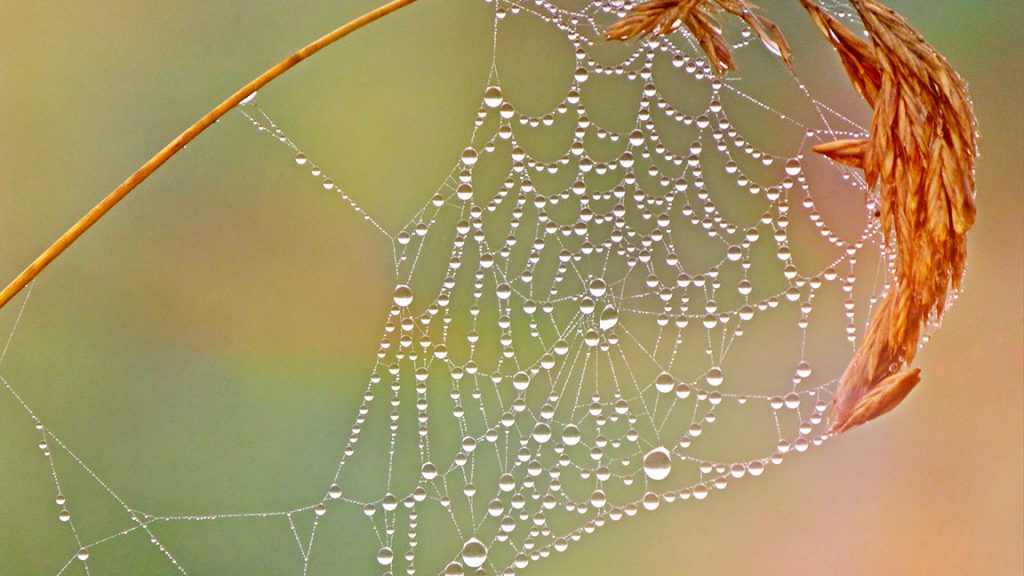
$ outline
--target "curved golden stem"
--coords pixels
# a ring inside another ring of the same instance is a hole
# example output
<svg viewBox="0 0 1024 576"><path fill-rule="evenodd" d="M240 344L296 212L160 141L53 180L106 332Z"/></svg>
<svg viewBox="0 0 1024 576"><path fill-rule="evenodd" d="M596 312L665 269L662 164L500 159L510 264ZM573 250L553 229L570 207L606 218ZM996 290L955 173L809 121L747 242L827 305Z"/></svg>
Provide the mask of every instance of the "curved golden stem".
<svg viewBox="0 0 1024 576"><path fill-rule="evenodd" d="M244 86L193 124L140 167L61 236L0 292L0 309L28 284L49 264L112 208L167 161L207 128L255 92L300 62L352 32L417 0L393 0L337 28L306 46L280 62Z"/></svg>

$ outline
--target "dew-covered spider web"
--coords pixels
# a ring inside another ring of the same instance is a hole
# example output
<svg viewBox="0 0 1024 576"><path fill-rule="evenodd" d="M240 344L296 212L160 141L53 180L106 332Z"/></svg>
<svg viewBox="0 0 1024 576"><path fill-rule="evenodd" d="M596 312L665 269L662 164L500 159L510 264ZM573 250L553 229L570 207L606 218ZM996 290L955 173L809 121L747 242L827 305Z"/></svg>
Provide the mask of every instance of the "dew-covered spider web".
<svg viewBox="0 0 1024 576"><path fill-rule="evenodd" d="M292 574L542 574L544 561L604 526L668 506L679 514L733 485L746 485L789 458L826 442L832 393L877 300L892 279L893 255L873 217L876 199L859 174L812 155L812 144L865 134L861 122L816 97L811 86L787 71L752 32L726 20L725 34L737 60L737 72L718 76L685 28L665 37L609 44L602 32L632 6L626 1L487 0L493 12L494 50L489 75L480 85L479 111L460 157L437 189L409 191L424 202L406 226L390 227L345 187L346 174L326 174L317 163L332 151L305 148L256 96L226 121L251 123L260 144L274 149L279 169L311 174L310 190L332 192L364 220L362 234L386 239L393 247L393 298L383 317L376 357L367 360L362 399L344 415L350 431L324 459L336 464L315 493L295 492L293 502L249 509L148 510L75 452L75 438L24 401L18 391L32 385L2 376L7 398L30 416L3 426L34 426L53 490L53 519L67 528L67 547L50 551L58 574L116 574L132 555L159 554L168 573L201 574L192 546L209 525L245 526L241 534L285 539ZM503 67L508 30L517 27L560 38L563 62L570 62L557 101L531 99L532 71ZM99 502L114 510L114 530L89 528L86 518ZM855 27L846 5L829 1L824 8ZM45 314L28 297L20 302L25 316Z"/></svg>

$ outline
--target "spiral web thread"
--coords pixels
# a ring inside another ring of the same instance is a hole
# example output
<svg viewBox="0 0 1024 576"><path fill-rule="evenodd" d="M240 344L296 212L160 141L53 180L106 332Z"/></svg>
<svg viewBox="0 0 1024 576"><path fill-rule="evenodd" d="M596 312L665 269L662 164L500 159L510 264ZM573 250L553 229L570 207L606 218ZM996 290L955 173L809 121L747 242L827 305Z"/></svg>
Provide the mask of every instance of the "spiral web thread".
<svg viewBox="0 0 1024 576"><path fill-rule="evenodd" d="M312 161L252 98L239 111L259 131L288 148L296 164L361 214L372 232L386 236L394 246L395 289L375 363L341 457L322 494L301 496L305 504L286 510L180 515L147 513L133 507L44 425L5 378L4 387L31 417L52 473L59 516L79 543L58 573L91 572L89 558L113 540L142 532L180 574L190 574L188 549L174 549L160 540L161 525L264 519L258 529L289 531L294 537L302 574L316 573L317 549L341 545L318 537L318 526L340 513L377 539L377 549L348 549L349 556L373 556L382 574L516 574L605 525L647 510L702 500L828 440L828 408L842 361L820 370L810 360L812 316L833 313L839 322L821 321L832 354L847 358L866 315L854 297L858 271L876 261L875 286L855 292L870 306L892 274L891 252L870 217L852 235L834 232L818 209L805 154L818 141L863 134L863 128L812 96L808 88L778 67L777 77L800 94L805 115L784 112L752 93L758 86L734 76L717 77L685 31L623 46L615 63L590 55L605 43L601 30L631 7L623 1L568 2L496 0L494 7L495 55L469 145L437 191L404 228L388 231ZM522 115L500 81L497 52L504 20L526 18L560 32L575 50L576 69L564 99L543 115ZM103 535L78 533L73 515L75 487L63 483L52 453L64 452L125 511L125 530ZM640 97L629 129L609 129L588 114L588 87L599 77L621 79ZM783 150L770 135L745 139L725 108L751 109L799 136ZM523 142L529 133L568 126L572 144L546 161ZM826 194L868 195L867 212L875 201L856 173L821 161L821 168L838 176ZM698 106L685 106L658 85L662 74L673 74L696 86ZM799 240L819 244L805 265L790 243L798 222L811 232ZM737 56L762 49L748 30L730 30ZM376 433L386 439L387 453L360 451L362 437ZM735 352L759 323L764 334L751 352ZM776 327L785 323L787 348L771 352ZM767 379L765 366L782 366L790 377ZM443 275L427 270L440 249ZM830 12L849 20L843 5L831 3Z"/></svg>

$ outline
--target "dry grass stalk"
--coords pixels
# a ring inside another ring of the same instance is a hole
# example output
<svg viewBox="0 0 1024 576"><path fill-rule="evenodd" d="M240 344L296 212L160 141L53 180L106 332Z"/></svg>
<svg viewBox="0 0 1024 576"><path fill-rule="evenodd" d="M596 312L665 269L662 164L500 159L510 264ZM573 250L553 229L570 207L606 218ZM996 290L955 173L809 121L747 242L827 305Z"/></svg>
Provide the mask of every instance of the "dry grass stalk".
<svg viewBox="0 0 1024 576"><path fill-rule="evenodd" d="M964 82L941 54L934 50L901 16L875 0L852 0L872 43L867 44L810 1L801 0L814 21L837 50L853 84L874 110L868 139L841 141L817 146L814 150L842 163L863 169L869 186L879 186L882 205L879 216L887 239L895 238L897 263L895 281L876 310L863 341L841 379L833 413L833 431L842 432L893 409L919 381L918 369L899 371L913 360L925 324L942 315L950 289L958 290L966 262L966 233L975 220L974 191L974 164L977 153L974 116Z"/></svg>
<svg viewBox="0 0 1024 576"><path fill-rule="evenodd" d="M195 138L228 112L252 96L261 88L306 59L351 33L418 0L393 0L376 8L326 34L286 58L251 81L199 119L152 157L82 217L28 266L0 292L0 309L4 306L91 227L138 186Z"/></svg>
<svg viewBox="0 0 1024 576"><path fill-rule="evenodd" d="M651 0L636 6L623 18L607 29L606 39L623 41L636 37L643 37L651 34L666 35L685 25L703 49L717 73L721 74L735 67L728 45L722 37L717 18L722 10L741 18L771 51L781 57L792 72L791 51L779 28L770 20L756 13L754 5L742 0Z"/></svg>

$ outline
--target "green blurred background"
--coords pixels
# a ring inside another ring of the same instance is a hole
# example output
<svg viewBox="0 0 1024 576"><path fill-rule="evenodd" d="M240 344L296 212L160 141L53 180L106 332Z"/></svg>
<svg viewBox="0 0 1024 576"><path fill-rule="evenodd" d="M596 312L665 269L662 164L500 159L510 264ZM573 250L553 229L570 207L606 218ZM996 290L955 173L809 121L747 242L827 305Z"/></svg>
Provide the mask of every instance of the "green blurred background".
<svg viewBox="0 0 1024 576"><path fill-rule="evenodd" d="M296 505L295 494L318 494L347 433L393 286L389 246L347 207L291 167L287 155L232 114L190 146L44 273L1 372L53 431L121 495L147 511L273 510ZM896 413L696 506L671 507L608 527L528 571L537 574L1020 574L1024 567L1024 413L1022 134L1024 55L1020 2L892 2L969 80L982 134L978 179L979 212L964 295L918 361L926 381ZM376 0L338 2L0 3L0 278L11 278L63 230L166 142L236 88L313 37L376 6ZM260 95L260 102L302 147L385 226L401 225L429 198L466 142L490 63L490 5L474 0L422 0L298 67ZM31 422L6 392L0 396L0 573L55 574L74 550L67 528L56 520L52 483ZM190 574L297 573L298 559L287 531L248 523L211 529L194 524L160 532L172 549L197 547ZM92 534L124 528L123 515L65 456L57 456L63 479L78 487L75 518ZM118 565L96 564L93 573L168 573L168 564L136 534L110 546ZM803 46L817 42L790 2L761 3ZM833 53L797 51L798 69L830 68L841 78ZM243 544L257 531L285 536L260 542L263 554L248 554ZM0 333L7 334L18 308L0 311ZM838 79L836 99L858 105ZM523 44L520 58L542 57ZM358 538L364 524L341 537Z"/></svg>

